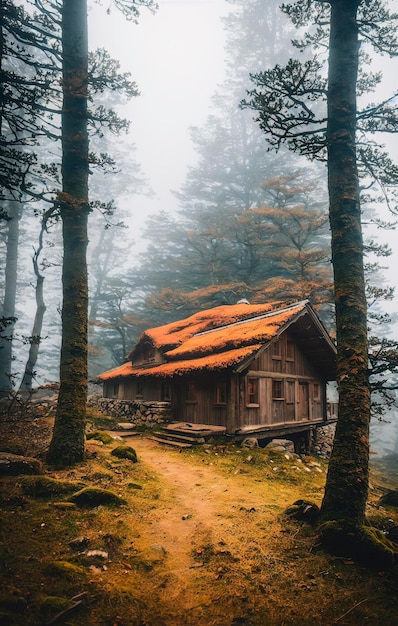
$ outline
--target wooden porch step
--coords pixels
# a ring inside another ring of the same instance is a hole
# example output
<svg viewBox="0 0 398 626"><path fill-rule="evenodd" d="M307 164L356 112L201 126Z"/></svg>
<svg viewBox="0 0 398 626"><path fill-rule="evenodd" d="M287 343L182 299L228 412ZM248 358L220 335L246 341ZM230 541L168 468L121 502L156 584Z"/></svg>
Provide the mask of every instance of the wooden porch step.
<svg viewBox="0 0 398 626"><path fill-rule="evenodd" d="M167 432L165 428L155 435L168 440L175 441L179 441L183 443L198 444L206 443L204 437L185 435L178 433L180 432L169 431Z"/></svg>
<svg viewBox="0 0 398 626"><path fill-rule="evenodd" d="M150 439L160 444L178 448L189 448L193 446L193 443L185 443L183 442L170 439L166 439L161 437L162 436L151 436Z"/></svg>
<svg viewBox="0 0 398 626"><path fill-rule="evenodd" d="M174 447L185 448L205 443L207 439L213 436L221 435L226 432L226 428L222 427L205 424L194 424L182 422L176 422L163 426L161 430L152 436L151 439L165 445L169 445Z"/></svg>
<svg viewBox="0 0 398 626"><path fill-rule="evenodd" d="M165 431L195 438L205 438L220 435L226 434L226 427L220 426L216 426L205 424L186 423L182 422L176 422L163 427L162 430L164 433Z"/></svg>

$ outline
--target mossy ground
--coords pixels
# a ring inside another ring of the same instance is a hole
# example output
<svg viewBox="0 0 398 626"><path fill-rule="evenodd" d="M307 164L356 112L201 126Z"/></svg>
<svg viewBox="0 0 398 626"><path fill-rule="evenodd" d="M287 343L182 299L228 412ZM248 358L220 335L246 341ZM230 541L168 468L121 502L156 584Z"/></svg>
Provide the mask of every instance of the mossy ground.
<svg viewBox="0 0 398 626"><path fill-rule="evenodd" d="M71 604L73 598L87 592L84 601L56 623L74 626L234 626L328 626L335 623L344 626L392 626L396 624L398 576L396 567L379 571L356 563L347 555L332 557L320 549L315 528L282 514L286 507L299 498L321 503L325 478L326 462L308 457L299 462L286 459L283 454L269 453L261 449L245 450L228 443L214 444L181 452L157 446L144 436L127 442L138 452L138 463L112 456L110 451L121 442L107 444L90 441L90 456L85 463L68 470L47 472L49 477L110 490L128 503L118 507L99 506L89 510L63 505L63 499L59 494L43 499L22 491L22 477L2 478L3 505L0 517L1 535L1 623L19 626L43 626ZM379 507L381 477L373 473L368 515L373 524L383 530L398 522L397 509ZM89 560L86 549L78 551L69 544L81 536L88 541L89 550L108 553L108 560Z"/></svg>

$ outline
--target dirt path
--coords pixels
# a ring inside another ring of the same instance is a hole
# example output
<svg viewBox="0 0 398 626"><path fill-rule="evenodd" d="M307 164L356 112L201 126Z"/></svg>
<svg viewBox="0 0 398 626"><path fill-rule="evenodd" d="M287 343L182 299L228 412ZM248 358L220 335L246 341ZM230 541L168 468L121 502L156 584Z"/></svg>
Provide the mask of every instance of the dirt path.
<svg viewBox="0 0 398 626"><path fill-rule="evenodd" d="M181 612L187 611L186 624L206 624L206 607L210 607L216 624L231 623L224 615L226 607L217 595L219 606L215 610L213 593L216 593L218 580L229 578L233 581L229 591L227 586L222 587L228 596L228 605L234 604L233 597L239 604L248 591L248 584L245 580L254 564L261 562L262 571L266 562L273 561L275 556L263 540L264 530L272 525L273 533L278 532L275 518L281 509L281 494L266 489L262 481L246 483L244 469L235 469L229 475L199 459L159 445L145 438L126 440L137 452L140 462L161 479L161 490L157 506L152 509L140 529L140 534L135 543L142 555L160 555L153 580L154 588L164 605L179 607L175 624L181 624ZM286 505L292 502L295 494L289 489L286 494ZM264 576L257 574L257 584L261 586ZM174 624L173 619L169 614L167 624ZM249 457L250 452L243 452L244 458Z"/></svg>

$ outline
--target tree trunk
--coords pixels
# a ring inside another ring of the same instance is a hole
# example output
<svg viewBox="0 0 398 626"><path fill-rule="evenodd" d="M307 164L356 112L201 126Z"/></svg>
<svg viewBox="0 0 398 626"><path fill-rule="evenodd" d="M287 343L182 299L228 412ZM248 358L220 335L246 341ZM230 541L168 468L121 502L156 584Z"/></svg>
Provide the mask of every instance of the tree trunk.
<svg viewBox="0 0 398 626"><path fill-rule="evenodd" d="M339 413L333 450L329 466L324 497L321 509L321 519L325 521L337 520L357 527L364 523L368 489L370 400L368 377L368 355L365 288L359 190L356 157L356 89L358 65L358 36L356 20L359 0L331 0L331 17L328 98L328 127L327 134L328 156L328 178L336 311L337 355L337 377L339 393Z"/></svg>
<svg viewBox="0 0 398 626"><path fill-rule="evenodd" d="M85 424L87 395L87 324L88 294L86 253L88 240L87 227L89 209L88 196L88 142L87 119L87 64L88 52L87 29L87 9L86 0L64 0L62 12L63 74L62 145L62 173L63 189L59 198L63 229L64 251L62 277L63 281L62 340L60 370L60 389L53 435L47 461L58 466L70 466L84 459Z"/></svg>
<svg viewBox="0 0 398 626"><path fill-rule="evenodd" d="M33 256L33 266L36 279L35 295L36 303L36 311L30 341L30 345L28 357L25 367L24 374L19 389L19 393L28 392L32 391L32 382L35 375L35 368L37 361L39 352L44 315L46 310L43 293L44 280L44 276L40 274L39 267L39 259L43 246L43 238L46 227L46 222L42 221L41 231L39 238L39 245Z"/></svg>
<svg viewBox="0 0 398 626"><path fill-rule="evenodd" d="M15 322L15 310L18 270L18 266L19 226L22 212L20 204L16 201L9 201L9 207L8 214L11 218L7 225L7 235L5 269L5 277L4 298L1 311L1 316L3 318L4 327L0 332L0 397L7 397L13 388L12 381L12 344Z"/></svg>

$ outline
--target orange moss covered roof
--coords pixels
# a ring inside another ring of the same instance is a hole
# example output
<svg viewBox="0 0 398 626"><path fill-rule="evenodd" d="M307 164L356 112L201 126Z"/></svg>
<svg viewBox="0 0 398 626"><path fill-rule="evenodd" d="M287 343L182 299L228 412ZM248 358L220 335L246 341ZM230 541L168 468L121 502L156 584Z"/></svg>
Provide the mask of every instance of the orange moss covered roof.
<svg viewBox="0 0 398 626"><path fill-rule="evenodd" d="M299 306L292 309L287 310L278 314L273 314L268 317L261 316L257 318L235 323L216 329L195 335L184 342L178 347L167 352L166 357L171 360L183 358L189 358L193 355L198 356L220 352L258 343L263 343L272 339L277 333L280 327L284 325L290 318L303 308Z"/></svg>
<svg viewBox="0 0 398 626"><path fill-rule="evenodd" d="M104 372L99 375L98 374L98 378L103 381L115 378L124 377L130 376L133 372L133 367L130 361L110 370Z"/></svg>
<svg viewBox="0 0 398 626"><path fill-rule="evenodd" d="M207 310L198 312L187 318L158 327L146 330L140 337L135 347L127 357L134 359L134 355L141 344L149 341L156 349L170 349L178 346L191 337L199 333L207 331L261 315L269 312L273 310L277 307L281 308L281 303L268 303L264 304L250 305L245 304L229 305L224 305Z"/></svg>
<svg viewBox="0 0 398 626"><path fill-rule="evenodd" d="M119 367L101 374L98 378L103 381L111 379L123 378L131 376L138 377L152 376L161 377L165 377L182 375L193 372L223 369L237 364L261 348L261 344L258 344L236 349L220 354L214 354L203 357L165 363L154 367L142 368L134 367L131 363L127 363Z"/></svg>
<svg viewBox="0 0 398 626"><path fill-rule="evenodd" d="M132 361L101 374L98 379L107 380L132 376L157 376L164 377L184 374L192 371L222 369L239 364L246 358L252 355L277 334L280 328L306 308L306 300L283 308L280 303L269 303L261 305L251 305L243 304L217 307L194 314L188 318L146 331L142 334L135 347L128 356ZM149 341L157 349L162 351L165 362L155 366L134 366L134 358L140 351L140 347Z"/></svg>

